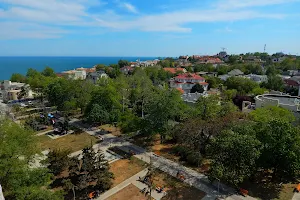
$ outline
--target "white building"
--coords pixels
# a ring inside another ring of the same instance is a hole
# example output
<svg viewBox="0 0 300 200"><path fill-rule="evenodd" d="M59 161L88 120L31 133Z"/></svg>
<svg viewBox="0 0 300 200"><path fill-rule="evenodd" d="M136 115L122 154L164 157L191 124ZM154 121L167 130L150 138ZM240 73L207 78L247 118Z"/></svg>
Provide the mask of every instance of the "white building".
<svg viewBox="0 0 300 200"><path fill-rule="evenodd" d="M66 71L62 72L62 74L67 76L68 78L78 80L78 79L83 80L85 80L87 75L87 72L84 70L68 70L70 71Z"/></svg>
<svg viewBox="0 0 300 200"><path fill-rule="evenodd" d="M185 92L183 93L189 93L193 86L197 84L197 83L203 86L204 91L207 91L208 89L208 84L203 77L199 76L200 75L189 73L185 73L187 74L180 74L170 80L170 87L173 88L181 89Z"/></svg>
<svg viewBox="0 0 300 200"><path fill-rule="evenodd" d="M269 106L279 106L287 109L293 112L298 114L299 111L300 113L300 97L293 96L282 94L265 94L263 95L259 95L255 97L255 107L258 108Z"/></svg>
<svg viewBox="0 0 300 200"><path fill-rule="evenodd" d="M268 77L265 75L258 75L254 74L250 74L245 76L247 78L248 78L253 81L259 83L263 82L267 82L268 81Z"/></svg>
<svg viewBox="0 0 300 200"><path fill-rule="evenodd" d="M18 100L18 97L20 93L21 92L23 87L26 87L26 83L12 82L8 80L5 80L1 85L1 89L2 99L5 101L14 100ZM25 98L33 98L33 93L31 89L27 88L27 94Z"/></svg>

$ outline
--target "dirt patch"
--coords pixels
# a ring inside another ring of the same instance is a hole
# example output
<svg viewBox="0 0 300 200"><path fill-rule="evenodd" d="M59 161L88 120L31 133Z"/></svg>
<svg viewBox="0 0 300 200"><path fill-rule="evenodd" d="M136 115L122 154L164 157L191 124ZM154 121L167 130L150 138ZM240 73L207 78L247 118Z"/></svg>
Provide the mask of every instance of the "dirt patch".
<svg viewBox="0 0 300 200"><path fill-rule="evenodd" d="M114 175L115 179L113 181L113 187L117 185L136 174L146 168L146 166L144 162L133 157L130 159L122 159L114 162L110 164L110 170Z"/></svg>
<svg viewBox="0 0 300 200"><path fill-rule="evenodd" d="M105 129L103 130L107 131L113 135L117 137L121 136L122 132L121 134L121 129L119 127L115 127L111 125L107 124L105 125L100 126L97 128L101 129Z"/></svg>
<svg viewBox="0 0 300 200"><path fill-rule="evenodd" d="M156 170L153 175L153 183L154 187L163 187L167 194L163 199L164 200L188 200L201 199L207 194L203 192L184 183L173 177L158 170Z"/></svg>
<svg viewBox="0 0 300 200"><path fill-rule="evenodd" d="M106 199L109 200L148 200L148 198L144 196L137 187L131 184L129 185L117 193L113 195Z"/></svg>
<svg viewBox="0 0 300 200"><path fill-rule="evenodd" d="M46 135L38 136L39 142L41 149L45 150L48 149L52 150L57 149L66 150L70 150L71 152L75 152L81 150L86 147L89 146L96 144L98 140L97 139L96 137L92 136L87 133L83 132L85 133L76 134L72 134L56 139L52 139Z"/></svg>

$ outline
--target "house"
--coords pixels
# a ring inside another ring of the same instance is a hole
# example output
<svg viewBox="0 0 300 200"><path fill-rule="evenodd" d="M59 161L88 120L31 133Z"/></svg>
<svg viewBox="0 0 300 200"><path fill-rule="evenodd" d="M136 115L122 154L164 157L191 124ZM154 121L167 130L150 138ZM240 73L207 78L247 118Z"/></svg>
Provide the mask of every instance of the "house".
<svg viewBox="0 0 300 200"><path fill-rule="evenodd" d="M173 88L178 88L182 89L185 93L189 93L193 86L197 84L197 83L203 86L204 91L207 91L208 89L208 83L204 81L206 79L196 74L190 73L184 73L186 74L181 74L171 79L170 80L170 87Z"/></svg>
<svg viewBox="0 0 300 200"><path fill-rule="evenodd" d="M219 75L218 78L224 81L225 81L230 77L232 77L230 75L226 74L222 75Z"/></svg>
<svg viewBox="0 0 300 200"><path fill-rule="evenodd" d="M294 88L298 89L298 96L300 96L300 76L294 76L292 77L284 80L285 86L292 88Z"/></svg>
<svg viewBox="0 0 300 200"><path fill-rule="evenodd" d="M228 72L228 75L231 76L241 76L245 74L240 70L238 69L233 69L232 71Z"/></svg>
<svg viewBox="0 0 300 200"><path fill-rule="evenodd" d="M96 71L98 72L93 72L88 74L86 78L86 80L89 80L93 82L93 84L96 84L99 79L104 78L108 78L108 75L103 71Z"/></svg>
<svg viewBox="0 0 300 200"><path fill-rule="evenodd" d="M86 71L86 73L89 73L96 72L96 66L92 67L94 68L86 68L80 67L82 68L77 68L76 71Z"/></svg>
<svg viewBox="0 0 300 200"><path fill-rule="evenodd" d="M195 63L200 64L211 64L215 65L222 64L223 62L220 58L212 56L193 56L193 59L198 61Z"/></svg>
<svg viewBox="0 0 300 200"><path fill-rule="evenodd" d="M62 74L68 78L78 80L78 79L83 80L85 80L87 75L87 72L84 70L68 70L70 71L65 71L60 74Z"/></svg>
<svg viewBox="0 0 300 200"><path fill-rule="evenodd" d="M163 70L172 74L181 73L186 73L187 72L185 68L162 68L165 69Z"/></svg>
<svg viewBox="0 0 300 200"><path fill-rule="evenodd" d="M6 80L1 84L1 89L2 97L4 101L14 100L18 100L19 95L21 92L23 87L26 87L26 85L25 83L13 82ZM33 94L32 90L28 88L26 96L21 98L33 98Z"/></svg>
<svg viewBox="0 0 300 200"><path fill-rule="evenodd" d="M265 62L261 60L259 56L246 56L248 57L244 57L243 61L244 59L244 62L251 63L261 63Z"/></svg>
<svg viewBox="0 0 300 200"><path fill-rule="evenodd" d="M253 81L257 83L267 82L268 81L268 77L265 75L260 75L252 74L248 74L250 75L246 75L245 78L248 78Z"/></svg>
<svg viewBox="0 0 300 200"><path fill-rule="evenodd" d="M134 70L134 68L130 66L125 66L121 68L120 67L120 71L124 74L127 75L132 73Z"/></svg>
<svg viewBox="0 0 300 200"><path fill-rule="evenodd" d="M203 75L213 77L217 77L218 73L216 72L199 72L195 73L201 76L205 76Z"/></svg>
<svg viewBox="0 0 300 200"><path fill-rule="evenodd" d="M189 93L181 94L183 95L181 97L183 101L188 104L195 104L201 96L202 97L206 97L209 96L205 93L199 93L195 92L197 93Z"/></svg>

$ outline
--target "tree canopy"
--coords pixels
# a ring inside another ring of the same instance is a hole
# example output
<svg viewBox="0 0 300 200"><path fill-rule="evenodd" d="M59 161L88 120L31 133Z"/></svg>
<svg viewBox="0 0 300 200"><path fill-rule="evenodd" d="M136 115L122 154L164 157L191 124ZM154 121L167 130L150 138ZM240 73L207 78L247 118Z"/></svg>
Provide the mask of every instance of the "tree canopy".
<svg viewBox="0 0 300 200"><path fill-rule="evenodd" d="M51 181L51 175L46 168L31 168L30 163L39 152L36 141L36 137L28 130L24 129L10 120L5 120L1 119L0 122L0 181L3 188L4 195L6 199L23 200L33 200L37 199L44 200L58 200L63 199L61 194L45 189Z"/></svg>

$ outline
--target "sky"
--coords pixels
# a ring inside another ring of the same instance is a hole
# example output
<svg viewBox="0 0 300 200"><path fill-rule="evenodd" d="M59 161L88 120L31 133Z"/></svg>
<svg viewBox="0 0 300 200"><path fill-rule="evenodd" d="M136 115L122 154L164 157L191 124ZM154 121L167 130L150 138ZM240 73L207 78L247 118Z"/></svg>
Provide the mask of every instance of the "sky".
<svg viewBox="0 0 300 200"><path fill-rule="evenodd" d="M270 53L280 52L295 54L300 53L300 0L0 0L0 56L155 56L206 55L217 54L223 47L229 53L263 52L266 43L266 51Z"/></svg>

